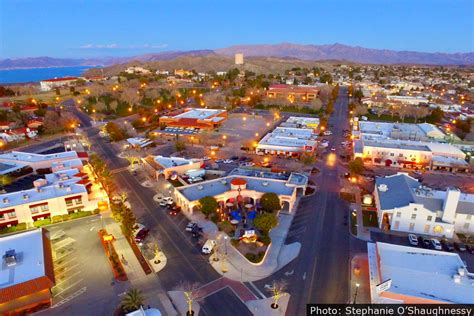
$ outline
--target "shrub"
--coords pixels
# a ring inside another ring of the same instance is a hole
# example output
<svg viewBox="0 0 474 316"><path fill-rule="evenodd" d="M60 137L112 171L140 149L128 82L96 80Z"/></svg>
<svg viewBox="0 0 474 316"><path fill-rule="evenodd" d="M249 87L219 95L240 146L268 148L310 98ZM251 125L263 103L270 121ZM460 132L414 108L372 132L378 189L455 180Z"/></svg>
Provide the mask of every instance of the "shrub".
<svg viewBox="0 0 474 316"><path fill-rule="evenodd" d="M217 214L214 214L210 215L210 218L213 223L217 224L219 221L218 215Z"/></svg>
<svg viewBox="0 0 474 316"><path fill-rule="evenodd" d="M60 222L64 221L63 216L64 215L56 215L52 217L52 222L57 223L55 222Z"/></svg>
<svg viewBox="0 0 474 316"><path fill-rule="evenodd" d="M8 227L4 227L0 229L0 234L5 234L14 232L19 231L26 230L26 223L21 223L15 226Z"/></svg>
<svg viewBox="0 0 474 316"><path fill-rule="evenodd" d="M49 218L45 218L47 219L39 220L36 221L32 224L36 227L41 227L45 225L51 224L51 219Z"/></svg>
<svg viewBox="0 0 474 316"><path fill-rule="evenodd" d="M271 242L271 238L267 235L263 235L258 239L265 245L269 245Z"/></svg>
<svg viewBox="0 0 474 316"><path fill-rule="evenodd" d="M100 213L100 209L97 208L93 210L93 214L96 215Z"/></svg>
<svg viewBox="0 0 474 316"><path fill-rule="evenodd" d="M90 211L80 211L78 212L69 214L69 219L73 219L80 218L87 216L92 215L92 212Z"/></svg>
<svg viewBox="0 0 474 316"><path fill-rule="evenodd" d="M239 239L231 239L230 241L233 246L236 247L239 245L240 241Z"/></svg>

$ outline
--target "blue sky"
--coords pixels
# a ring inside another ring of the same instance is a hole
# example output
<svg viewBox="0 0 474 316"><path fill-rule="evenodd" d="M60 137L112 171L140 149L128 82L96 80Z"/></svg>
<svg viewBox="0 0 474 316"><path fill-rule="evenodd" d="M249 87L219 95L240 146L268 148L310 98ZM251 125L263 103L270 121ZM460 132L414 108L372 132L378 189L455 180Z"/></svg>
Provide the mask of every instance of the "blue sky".
<svg viewBox="0 0 474 316"><path fill-rule="evenodd" d="M129 1L83 0L50 1L46 0L0 0L0 58L11 58L41 56L65 57L126 56L170 50L212 49L238 44L269 44L287 42L306 44L326 44L339 43L363 47L432 52L473 52L474 1L470 0L323 0L319 1L281 0L187 0L161 1L133 0Z"/></svg>

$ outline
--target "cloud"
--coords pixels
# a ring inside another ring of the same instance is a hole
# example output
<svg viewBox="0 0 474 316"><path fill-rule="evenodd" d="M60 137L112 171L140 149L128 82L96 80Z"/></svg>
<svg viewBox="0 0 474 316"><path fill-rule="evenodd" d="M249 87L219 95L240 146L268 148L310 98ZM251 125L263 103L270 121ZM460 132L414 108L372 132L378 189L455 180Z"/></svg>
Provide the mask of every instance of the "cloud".
<svg viewBox="0 0 474 316"><path fill-rule="evenodd" d="M168 44L151 44L133 45L121 46L117 44L113 43L115 44L89 44L83 45L78 48L83 49L114 49L131 50L152 49L160 49L164 48L168 46Z"/></svg>
<svg viewBox="0 0 474 316"><path fill-rule="evenodd" d="M115 49L120 47L116 44L87 44L79 47L79 48L84 49Z"/></svg>

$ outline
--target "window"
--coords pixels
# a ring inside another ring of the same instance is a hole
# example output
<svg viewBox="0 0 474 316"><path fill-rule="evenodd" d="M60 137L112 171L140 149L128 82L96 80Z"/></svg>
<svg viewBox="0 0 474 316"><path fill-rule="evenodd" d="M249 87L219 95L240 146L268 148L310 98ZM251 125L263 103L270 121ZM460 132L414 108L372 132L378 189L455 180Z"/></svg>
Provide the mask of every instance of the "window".
<svg viewBox="0 0 474 316"><path fill-rule="evenodd" d="M44 204L40 205L30 206L30 211L32 214L36 214L36 213L49 211L49 208L48 204Z"/></svg>
<svg viewBox="0 0 474 316"><path fill-rule="evenodd" d="M463 228L467 230L469 229L470 223L464 223L464 224Z"/></svg>
<svg viewBox="0 0 474 316"><path fill-rule="evenodd" d="M427 223L424 228L424 233L429 233L430 227L429 223L428 225Z"/></svg>
<svg viewBox="0 0 474 316"><path fill-rule="evenodd" d="M0 220L3 220L4 218L4 213L0 213Z"/></svg>
<svg viewBox="0 0 474 316"><path fill-rule="evenodd" d="M39 208L37 206L35 207L30 207L30 210L32 214L35 214L39 212Z"/></svg>
<svg viewBox="0 0 474 316"><path fill-rule="evenodd" d="M411 219L414 219L412 220L416 219L417 214L416 216L416 214L412 214L411 217Z"/></svg>
<svg viewBox="0 0 474 316"><path fill-rule="evenodd" d="M390 156L394 157L392 156L396 155L394 153L390 153Z"/></svg>
<svg viewBox="0 0 474 316"><path fill-rule="evenodd" d="M396 221L394 225L393 229L398 230L399 228L399 226L400 222L398 221Z"/></svg>
<svg viewBox="0 0 474 316"><path fill-rule="evenodd" d="M417 211L417 208L415 206L414 211Z"/></svg>
<svg viewBox="0 0 474 316"><path fill-rule="evenodd" d="M13 211L13 212L6 213L6 214L8 217L9 218L16 218L16 212Z"/></svg>
<svg viewBox="0 0 474 316"><path fill-rule="evenodd" d="M396 215L396 217L400 218L401 216L401 212L397 212Z"/></svg>
<svg viewBox="0 0 474 316"><path fill-rule="evenodd" d="M66 201L65 199L66 206L68 207L73 206L73 201L71 199L67 199Z"/></svg>
<svg viewBox="0 0 474 316"><path fill-rule="evenodd" d="M466 216L466 221L470 221L472 218L472 214L470 214Z"/></svg>
<svg viewBox="0 0 474 316"><path fill-rule="evenodd" d="M414 231L415 223L410 223L409 227L409 231Z"/></svg>
<svg viewBox="0 0 474 316"><path fill-rule="evenodd" d="M430 215L431 216L427 216L427 221L432 221L432 216Z"/></svg>
<svg viewBox="0 0 474 316"><path fill-rule="evenodd" d="M399 157L403 157L403 154L401 153L400 152Z"/></svg>

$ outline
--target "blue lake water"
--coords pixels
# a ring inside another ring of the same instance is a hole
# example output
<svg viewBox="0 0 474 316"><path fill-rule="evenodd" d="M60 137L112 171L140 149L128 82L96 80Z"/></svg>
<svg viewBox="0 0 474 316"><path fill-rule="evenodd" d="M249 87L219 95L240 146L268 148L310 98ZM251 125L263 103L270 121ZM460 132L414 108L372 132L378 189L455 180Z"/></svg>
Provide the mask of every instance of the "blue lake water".
<svg viewBox="0 0 474 316"><path fill-rule="evenodd" d="M38 82L37 81L58 77L75 76L79 76L88 69L93 68L90 66L79 66L75 67L69 67L47 68L16 69L10 70L0 70L0 84L13 83Z"/></svg>

